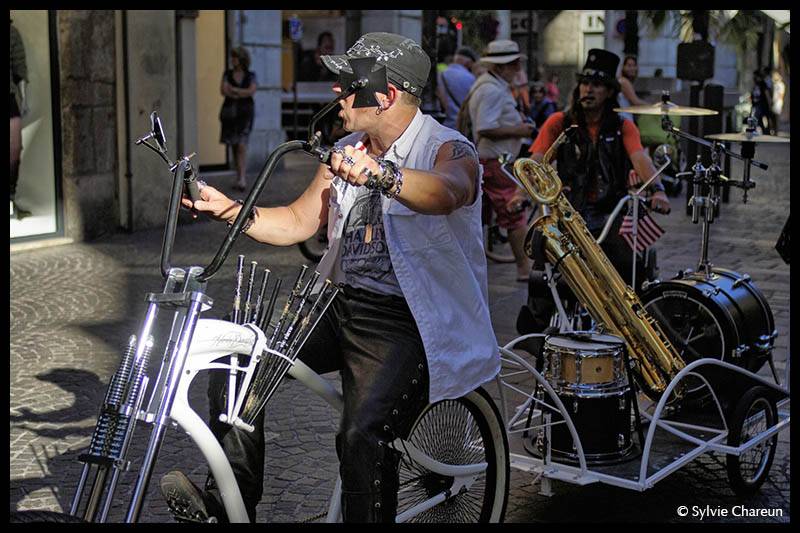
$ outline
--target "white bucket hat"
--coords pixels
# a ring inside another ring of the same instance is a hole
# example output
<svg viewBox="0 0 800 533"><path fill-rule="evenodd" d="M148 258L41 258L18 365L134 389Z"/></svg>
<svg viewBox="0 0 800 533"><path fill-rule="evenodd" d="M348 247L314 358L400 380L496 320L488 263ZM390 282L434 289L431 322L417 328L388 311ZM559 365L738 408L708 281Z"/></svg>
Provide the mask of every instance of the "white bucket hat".
<svg viewBox="0 0 800 533"><path fill-rule="evenodd" d="M489 43L484 54L480 59L482 63L507 64L526 55L520 53L518 43L512 40L494 40Z"/></svg>

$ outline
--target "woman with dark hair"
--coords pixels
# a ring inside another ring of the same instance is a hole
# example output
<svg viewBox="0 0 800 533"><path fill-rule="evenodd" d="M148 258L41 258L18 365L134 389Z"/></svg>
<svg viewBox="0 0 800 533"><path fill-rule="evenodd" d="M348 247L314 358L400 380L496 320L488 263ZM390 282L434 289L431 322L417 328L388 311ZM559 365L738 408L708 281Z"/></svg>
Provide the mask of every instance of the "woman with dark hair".
<svg viewBox="0 0 800 533"><path fill-rule="evenodd" d="M625 107L647 105L648 103L640 98L636 93L633 84L638 76L638 64L636 56L632 55L626 55L623 62L618 79L620 87L618 97L619 107ZM619 113L622 117L633 121L635 117L630 113Z"/></svg>
<svg viewBox="0 0 800 533"><path fill-rule="evenodd" d="M220 142L227 144L232 149L237 173L237 181L233 188L244 192L247 186L246 177L246 160L247 144L254 120L254 103L253 96L256 92L257 82L255 73L249 70L250 62L250 55L244 47L239 46L233 49L230 54L232 68L225 71L221 84L220 92L225 98L220 114L221 125L222 123Z"/></svg>

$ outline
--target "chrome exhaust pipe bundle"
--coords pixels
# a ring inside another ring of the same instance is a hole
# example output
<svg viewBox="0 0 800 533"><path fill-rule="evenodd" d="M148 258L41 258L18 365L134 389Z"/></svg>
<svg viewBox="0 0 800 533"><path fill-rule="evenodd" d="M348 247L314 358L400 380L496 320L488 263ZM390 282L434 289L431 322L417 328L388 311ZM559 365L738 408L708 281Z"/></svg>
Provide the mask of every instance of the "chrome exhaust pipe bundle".
<svg viewBox="0 0 800 533"><path fill-rule="evenodd" d="M243 402L237 401L236 405L242 405L238 418L247 426L252 426L257 417L274 394L286 373L290 369L307 340L340 290L330 280L326 280L316 295L312 294L321 274L316 271L307 276L308 266L302 265L279 316L273 317L282 283L280 278L275 278L269 297L265 298L271 272L265 268L255 303L251 304L257 267L256 261L251 262L242 311L242 289L244 256L238 257L233 309L231 316L232 321L238 324L255 324L267 337L266 348L261 355ZM233 401L233 396L240 396L232 383L228 397ZM235 375L237 364L231 366L231 373Z"/></svg>

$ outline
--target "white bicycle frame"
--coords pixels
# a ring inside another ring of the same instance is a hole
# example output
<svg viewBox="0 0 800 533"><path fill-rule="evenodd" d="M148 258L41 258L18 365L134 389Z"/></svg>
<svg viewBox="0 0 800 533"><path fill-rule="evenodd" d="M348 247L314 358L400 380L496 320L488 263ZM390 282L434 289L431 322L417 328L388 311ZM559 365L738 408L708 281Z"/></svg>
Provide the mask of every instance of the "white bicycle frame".
<svg viewBox="0 0 800 533"><path fill-rule="evenodd" d="M203 370L222 369L229 373L227 410L219 420L246 431L254 431L253 427L240 418L251 383L261 362L270 357L279 357L291 362L287 372L339 411L343 405L342 395L316 373L299 361L268 348L265 333L254 324L242 324L199 317L214 304L206 293L207 280L217 272L227 257L252 207L280 158L288 152L301 149L325 162L330 153L311 132L309 142L291 141L282 144L271 153L237 217L211 263L206 267L171 268L170 262L182 192L197 193L196 175L187 156L173 163L166 154L166 142L157 112L151 114L151 132L136 142L154 151L168 164L173 175L173 184L161 255L161 272L166 281L162 292L147 294L148 307L137 335L132 335L117 371L112 377L98 419L89 449L79 458L84 464L69 513L77 517L90 475L94 471L83 511L84 520L104 522L108 515L121 474L129 469L128 450L138 421L153 425L142 459L125 518L128 523L138 521L157 458L170 422L182 428L199 448L217 482L227 515L231 522L250 522L231 466L220 444L209 428L189 405L188 392L193 379ZM438 462L401 438L389 444L426 469L454 480L452 486L403 512L395 521L405 521L453 496L466 492L489 465L484 462L466 465L450 465ZM157 377L151 383L148 374L151 351L156 344L152 334L160 309L173 311L172 324ZM341 483L338 479L327 513L328 522L341 519ZM368 81L359 79L320 112L320 117ZM151 395L145 405L145 394Z"/></svg>
<svg viewBox="0 0 800 533"><path fill-rule="evenodd" d="M255 371L257 363L264 354L263 349L266 343L263 332L251 324L241 325L214 319L198 319L192 340L169 417L185 431L197 446L206 460L218 486L228 518L233 524L250 522L231 467L220 444L209 428L189 405L188 392L192 381L200 372L214 369L233 370L243 373L241 391L247 390L246 386ZM435 460L408 442L398 438L391 444L396 449L409 455L410 459L435 473L454 478L453 485L444 491L412 507L396 517L396 522L404 522L469 488L488 466L485 462L467 465L450 465ZM295 359L288 373L324 400L338 411L342 411L343 403L342 395L334 387L301 361ZM327 522L341 521L341 481L339 477L336 483L327 514ZM250 429L235 416L244 398L238 396L233 416L233 424L243 429ZM232 366L231 360L240 359L230 354L250 356L247 366Z"/></svg>

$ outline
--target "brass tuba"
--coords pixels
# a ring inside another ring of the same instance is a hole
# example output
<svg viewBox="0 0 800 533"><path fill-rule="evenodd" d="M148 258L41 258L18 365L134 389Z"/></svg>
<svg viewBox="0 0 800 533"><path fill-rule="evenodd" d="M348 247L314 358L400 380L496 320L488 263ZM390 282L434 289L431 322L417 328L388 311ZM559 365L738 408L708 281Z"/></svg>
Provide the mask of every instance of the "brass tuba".
<svg viewBox="0 0 800 533"><path fill-rule="evenodd" d="M665 391L666 385L685 365L659 326L645 309L633 289L625 283L586 227L583 218L572 206L562 191L561 179L548 161L566 138L566 130L548 150L541 163L525 158L518 159L514 164L514 173L529 195L538 202L548 207L550 212L539 217L531 226L541 231L545 238L545 256L564 276L568 285L596 322L601 324L610 332L620 336L626 341L630 355L635 362L636 371L644 381L643 388L653 398Z"/></svg>

